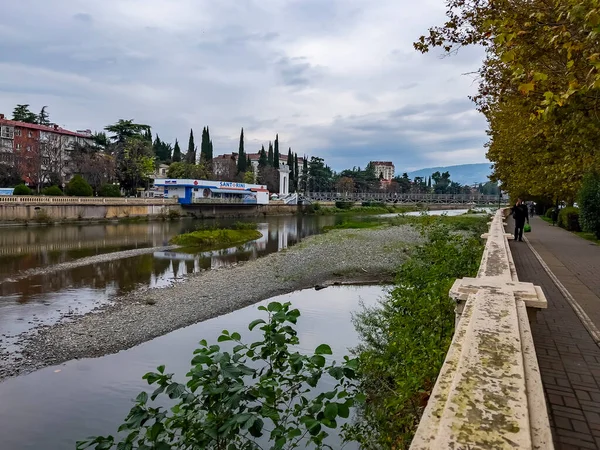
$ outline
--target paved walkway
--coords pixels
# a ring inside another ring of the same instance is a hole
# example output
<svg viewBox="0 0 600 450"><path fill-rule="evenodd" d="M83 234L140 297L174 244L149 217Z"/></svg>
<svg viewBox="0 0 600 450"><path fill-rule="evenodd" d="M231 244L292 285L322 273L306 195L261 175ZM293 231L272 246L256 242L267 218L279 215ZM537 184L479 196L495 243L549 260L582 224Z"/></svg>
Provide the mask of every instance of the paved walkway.
<svg viewBox="0 0 600 450"><path fill-rule="evenodd" d="M535 216L531 221L532 231L526 235L527 239L551 271L568 292L562 292L525 242L509 241L519 279L541 286L548 300L548 309L537 313L537 322L532 323L532 332L546 396L556 449L600 449L600 348L588 330L600 326L600 247L557 227L553 227ZM585 313L583 322L568 299L579 304ZM507 231L513 233L512 222L509 220ZM589 327L583 325L586 319Z"/></svg>

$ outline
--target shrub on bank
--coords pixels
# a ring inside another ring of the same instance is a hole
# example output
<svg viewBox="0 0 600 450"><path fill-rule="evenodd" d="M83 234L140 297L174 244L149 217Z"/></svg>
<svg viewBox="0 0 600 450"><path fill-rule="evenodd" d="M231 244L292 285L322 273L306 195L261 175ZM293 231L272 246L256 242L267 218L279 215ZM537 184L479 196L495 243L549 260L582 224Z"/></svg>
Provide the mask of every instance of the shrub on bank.
<svg viewBox="0 0 600 450"><path fill-rule="evenodd" d="M15 187L13 191L13 195L21 196L24 195L31 195L32 193L31 189L27 186L24 184L20 184L16 186Z"/></svg>
<svg viewBox="0 0 600 450"><path fill-rule="evenodd" d="M579 208L573 207L565 207L560 210L558 217L558 225L563 228L569 231L579 232L581 230L579 222Z"/></svg>
<svg viewBox="0 0 600 450"><path fill-rule="evenodd" d="M64 194L61 189L57 186L51 186L42 190L42 194L46 196L63 196Z"/></svg>
<svg viewBox="0 0 600 450"><path fill-rule="evenodd" d="M449 289L457 278L476 275L483 250L483 244L478 235L480 228L487 222L487 217L469 217L472 225L467 236L454 232L451 227L444 224L444 220L425 217L419 219L430 224L422 229L427 242L416 249L409 260L402 265L398 275L398 283L379 307L365 309L353 318L362 343L354 350L359 358L359 391L364 392L368 398L359 414L361 419L352 428L353 436L367 448L397 449L408 448L437 377L445 359L454 331L454 303L448 296Z"/></svg>
<svg viewBox="0 0 600 450"><path fill-rule="evenodd" d="M581 189L578 196L578 202L580 209L580 222L584 230L594 234L596 238L600 240L600 173L589 173L584 177Z"/></svg>
<svg viewBox="0 0 600 450"><path fill-rule="evenodd" d="M98 191L98 195L101 197L121 197L121 193L120 188L118 185L112 184L103 184Z"/></svg>
<svg viewBox="0 0 600 450"><path fill-rule="evenodd" d="M556 208L552 207L545 211L545 213L544 216L549 219L552 219L553 214L555 209Z"/></svg>
<svg viewBox="0 0 600 450"><path fill-rule="evenodd" d="M192 367L186 376L186 384L178 383L162 366L142 377L156 390L149 396L145 391L139 394L133 407L118 431L122 431L118 445L113 436L89 438L76 444L78 449L206 449L222 450L229 449L252 450L264 448L281 449L312 448L316 449L331 448L323 442L328 435L327 430L337 430L340 419L348 419L352 408L365 399L361 394L353 394L350 389L354 382L357 361L344 356L343 363L329 362L325 355L332 355L332 349L324 343L307 355L297 352L300 342L295 326L301 311L291 308L291 303L272 302L257 309L267 314L249 323L248 328L261 330L262 334L256 342L250 343L238 333L224 330L216 341L233 343L224 349L201 340L192 360ZM170 408L164 409L148 403L159 397L161 404L168 404ZM269 447L259 446L256 440L262 436L269 439ZM327 374L326 383L322 382Z"/></svg>
<svg viewBox="0 0 600 450"><path fill-rule="evenodd" d="M336 201L335 203L335 207L339 209L345 210L349 210L350 209L354 206L354 202L350 201Z"/></svg>
<svg viewBox="0 0 600 450"><path fill-rule="evenodd" d="M205 250L211 250L232 247L263 237L261 233L255 229L203 229L176 236L169 241L173 244L188 247L196 247Z"/></svg>
<svg viewBox="0 0 600 450"><path fill-rule="evenodd" d="M93 189L85 179L80 175L75 175L69 182L67 185L66 190L67 195L71 196L84 197L91 197L93 194Z"/></svg>

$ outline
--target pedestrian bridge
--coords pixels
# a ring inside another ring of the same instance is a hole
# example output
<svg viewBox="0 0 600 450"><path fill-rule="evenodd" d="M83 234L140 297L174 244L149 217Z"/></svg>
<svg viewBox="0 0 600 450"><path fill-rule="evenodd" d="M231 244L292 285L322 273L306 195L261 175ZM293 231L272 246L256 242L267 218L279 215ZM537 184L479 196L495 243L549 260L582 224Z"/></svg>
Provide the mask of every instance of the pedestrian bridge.
<svg viewBox="0 0 600 450"><path fill-rule="evenodd" d="M447 205L458 204L467 206L472 205L506 205L508 200L494 195L472 194L427 194L409 193L405 194L397 193L347 193L325 192L307 192L302 198L310 202L319 201L327 202L338 201L375 201L387 203L405 204L409 205L422 204L443 204Z"/></svg>
<svg viewBox="0 0 600 450"><path fill-rule="evenodd" d="M457 301L457 324L454 337L411 446L411 450L466 449L554 449L542 383L530 327L530 320L535 320L535 311L548 305L540 287L518 280L508 241L512 236L505 233L503 226L503 210L498 210L490 224L489 232L481 237L487 240L480 268L476 277L457 280L451 290L449 295Z"/></svg>

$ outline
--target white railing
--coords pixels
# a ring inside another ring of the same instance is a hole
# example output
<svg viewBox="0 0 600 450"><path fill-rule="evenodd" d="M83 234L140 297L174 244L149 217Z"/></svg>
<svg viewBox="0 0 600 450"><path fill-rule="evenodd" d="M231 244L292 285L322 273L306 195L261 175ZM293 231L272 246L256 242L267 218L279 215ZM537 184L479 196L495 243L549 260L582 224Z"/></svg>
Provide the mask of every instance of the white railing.
<svg viewBox="0 0 600 450"><path fill-rule="evenodd" d="M532 284L518 281L508 241L512 236L505 233L503 226L503 210L498 210L487 234L483 235L487 240L480 268L476 278L466 278L456 281L450 292L451 297L457 300L457 311L460 315L453 340L411 445L411 450L465 449L488 448L499 449L512 448L553 450L553 445L543 389L528 317L528 311L546 307L547 302L540 288Z"/></svg>
<svg viewBox="0 0 600 450"><path fill-rule="evenodd" d="M0 204L39 204L62 205L80 204L99 205L172 205L177 204L177 199L161 198L140 198L98 197L73 197L51 196L0 196Z"/></svg>

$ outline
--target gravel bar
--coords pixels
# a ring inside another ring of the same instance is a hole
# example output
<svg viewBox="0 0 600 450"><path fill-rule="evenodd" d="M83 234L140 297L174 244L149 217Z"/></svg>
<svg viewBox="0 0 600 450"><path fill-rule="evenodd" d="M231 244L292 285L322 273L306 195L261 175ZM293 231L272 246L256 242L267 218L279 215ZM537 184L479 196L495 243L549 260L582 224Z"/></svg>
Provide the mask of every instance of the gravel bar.
<svg viewBox="0 0 600 450"><path fill-rule="evenodd" d="M334 230L324 234L312 236L293 247L255 260L220 269L213 269L190 275L183 281L164 288L145 288L137 290L82 316L66 317L55 325L43 325L21 335L22 348L19 354L10 353L0 347L0 379L23 374L39 368L85 357L97 357L129 348L177 329L233 311L271 297L302 289L337 283L360 282L378 283L392 280L396 269L406 257L411 246L423 239L410 225L365 229Z"/></svg>

